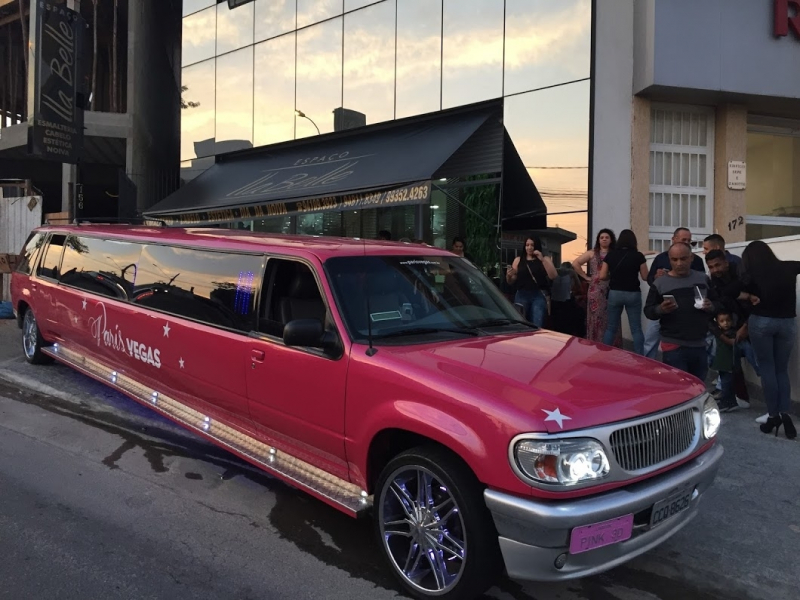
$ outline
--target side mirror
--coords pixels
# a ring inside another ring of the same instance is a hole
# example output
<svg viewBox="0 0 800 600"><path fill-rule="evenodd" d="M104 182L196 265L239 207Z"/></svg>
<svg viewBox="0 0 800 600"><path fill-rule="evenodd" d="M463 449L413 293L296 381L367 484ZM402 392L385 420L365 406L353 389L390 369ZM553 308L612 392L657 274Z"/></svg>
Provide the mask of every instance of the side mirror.
<svg viewBox="0 0 800 600"><path fill-rule="evenodd" d="M324 327L322 322L316 319L295 319L285 324L283 332L283 340L286 346L293 346L317 348L324 350L327 354L340 354L341 346L338 336L333 332L325 331Z"/></svg>

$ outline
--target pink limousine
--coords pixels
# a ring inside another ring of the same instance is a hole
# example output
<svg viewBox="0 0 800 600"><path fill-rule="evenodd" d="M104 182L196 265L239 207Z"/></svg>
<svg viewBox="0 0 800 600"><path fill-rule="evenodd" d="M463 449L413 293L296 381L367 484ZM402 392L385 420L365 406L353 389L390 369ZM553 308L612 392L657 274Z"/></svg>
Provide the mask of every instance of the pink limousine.
<svg viewBox="0 0 800 600"><path fill-rule="evenodd" d="M207 439L353 517L372 515L376 547L409 593L420 598L474 598L491 586L503 569L517 580L552 581L581 577L612 568L660 544L692 520L717 471L724 450L715 439L720 423L719 409L698 379L628 352L539 329L524 320L478 268L447 252L421 245L344 239L262 235L245 231L85 225L39 228L31 234L11 283L26 360L37 365L57 360L103 382Z"/></svg>

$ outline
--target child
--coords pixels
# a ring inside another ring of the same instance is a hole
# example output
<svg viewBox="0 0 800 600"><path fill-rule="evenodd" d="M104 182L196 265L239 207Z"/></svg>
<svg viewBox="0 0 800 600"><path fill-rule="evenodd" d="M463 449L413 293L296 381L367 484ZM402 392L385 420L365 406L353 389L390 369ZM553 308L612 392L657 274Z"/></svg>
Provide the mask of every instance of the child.
<svg viewBox="0 0 800 600"><path fill-rule="evenodd" d="M717 312L715 320L719 329L717 336L716 353L711 367L719 373L722 390L719 405L720 412L728 412L739 408L734 394L733 383L734 361L734 348L736 337L736 330L733 316L731 311L727 309L721 309Z"/></svg>

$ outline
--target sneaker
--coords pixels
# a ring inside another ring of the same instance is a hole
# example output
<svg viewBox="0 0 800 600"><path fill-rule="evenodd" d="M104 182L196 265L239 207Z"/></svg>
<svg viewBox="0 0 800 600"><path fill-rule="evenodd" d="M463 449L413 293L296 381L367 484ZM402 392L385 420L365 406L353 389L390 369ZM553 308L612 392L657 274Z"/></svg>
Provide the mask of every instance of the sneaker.
<svg viewBox="0 0 800 600"><path fill-rule="evenodd" d="M730 412L740 409L739 405L735 402L732 402L728 404L720 404L719 406L719 410L721 413L724 412Z"/></svg>
<svg viewBox="0 0 800 600"><path fill-rule="evenodd" d="M755 423L756 422L760 424L765 424L769 418L769 414L767 413L755 419Z"/></svg>
<svg viewBox="0 0 800 600"><path fill-rule="evenodd" d="M747 409L751 406L749 401L736 397L736 401L738 405L740 408Z"/></svg>

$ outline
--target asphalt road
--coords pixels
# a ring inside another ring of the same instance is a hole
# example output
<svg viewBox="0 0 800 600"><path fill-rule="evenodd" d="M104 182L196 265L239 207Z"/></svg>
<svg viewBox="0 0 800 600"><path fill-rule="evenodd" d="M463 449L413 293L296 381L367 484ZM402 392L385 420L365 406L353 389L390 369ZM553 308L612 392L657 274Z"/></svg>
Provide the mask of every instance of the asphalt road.
<svg viewBox="0 0 800 600"><path fill-rule="evenodd" d="M260 472L113 391L62 366L33 367L22 361L13 321L1 321L0 334L0 598L137 598L203 599L320 598L375 599L403 597L387 567L382 562L367 521L356 521ZM800 568L796 550L800 545L800 443L761 434L753 421L758 409L725 415L721 439L727 452L716 485L706 496L697 519L659 548L607 574L565 584L520 584L503 580L486 598L553 600L614 600L797 599Z"/></svg>

